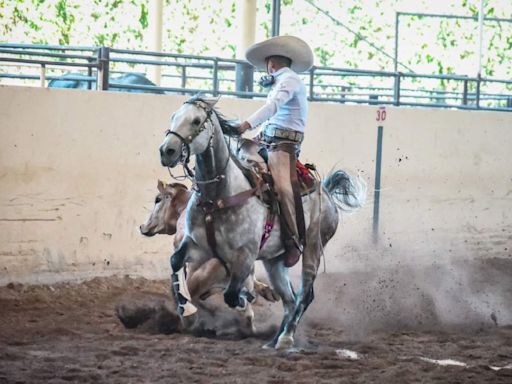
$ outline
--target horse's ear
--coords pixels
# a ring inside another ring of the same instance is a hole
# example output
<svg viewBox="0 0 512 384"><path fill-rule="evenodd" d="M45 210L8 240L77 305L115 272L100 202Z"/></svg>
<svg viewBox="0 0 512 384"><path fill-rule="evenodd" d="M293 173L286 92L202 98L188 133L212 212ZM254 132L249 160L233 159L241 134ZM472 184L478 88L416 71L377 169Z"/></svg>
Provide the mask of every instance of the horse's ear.
<svg viewBox="0 0 512 384"><path fill-rule="evenodd" d="M164 183L160 180L158 180L157 188L160 193L164 193L165 187Z"/></svg>
<svg viewBox="0 0 512 384"><path fill-rule="evenodd" d="M181 183L172 183L168 185L171 186L173 188L177 189L181 189L188 190L188 187L185 185Z"/></svg>

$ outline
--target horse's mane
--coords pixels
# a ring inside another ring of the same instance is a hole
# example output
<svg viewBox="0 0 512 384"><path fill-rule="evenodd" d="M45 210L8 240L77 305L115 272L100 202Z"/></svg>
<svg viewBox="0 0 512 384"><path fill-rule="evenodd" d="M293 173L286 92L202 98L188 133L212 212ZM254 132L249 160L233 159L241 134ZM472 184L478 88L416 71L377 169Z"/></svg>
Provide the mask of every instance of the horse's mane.
<svg viewBox="0 0 512 384"><path fill-rule="evenodd" d="M235 119L228 119L220 112L214 107L211 108L215 114L219 122L221 128L224 134L230 136L238 137L241 135L237 128L241 125L239 121ZM210 106L210 102L200 94L196 94L186 101L187 104L195 104L199 102L202 102Z"/></svg>

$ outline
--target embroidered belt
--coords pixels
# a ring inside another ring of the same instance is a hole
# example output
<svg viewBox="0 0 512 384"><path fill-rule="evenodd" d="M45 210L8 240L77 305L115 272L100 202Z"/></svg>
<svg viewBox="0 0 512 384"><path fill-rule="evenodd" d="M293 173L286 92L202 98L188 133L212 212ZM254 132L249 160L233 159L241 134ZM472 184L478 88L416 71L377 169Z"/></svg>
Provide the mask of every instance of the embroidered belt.
<svg viewBox="0 0 512 384"><path fill-rule="evenodd" d="M265 136L273 137L275 138L284 139L300 143L303 140L304 134L301 132L293 130L282 129L275 126L269 125L271 126L266 126L263 132Z"/></svg>

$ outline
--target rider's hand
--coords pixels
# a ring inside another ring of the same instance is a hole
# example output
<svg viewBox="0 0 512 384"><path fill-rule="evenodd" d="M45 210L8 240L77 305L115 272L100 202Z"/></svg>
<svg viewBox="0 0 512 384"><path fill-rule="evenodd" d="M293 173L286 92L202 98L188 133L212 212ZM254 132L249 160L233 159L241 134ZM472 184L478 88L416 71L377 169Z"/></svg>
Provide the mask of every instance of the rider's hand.
<svg viewBox="0 0 512 384"><path fill-rule="evenodd" d="M242 134L247 130L251 128L251 125L246 121L243 121L238 129L241 134Z"/></svg>

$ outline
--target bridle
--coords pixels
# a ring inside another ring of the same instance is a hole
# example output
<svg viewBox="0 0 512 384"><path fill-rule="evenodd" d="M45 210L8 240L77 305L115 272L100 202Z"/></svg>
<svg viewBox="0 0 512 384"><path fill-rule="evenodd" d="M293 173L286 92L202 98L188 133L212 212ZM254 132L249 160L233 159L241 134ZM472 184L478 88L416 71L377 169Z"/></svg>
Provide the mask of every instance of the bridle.
<svg viewBox="0 0 512 384"><path fill-rule="evenodd" d="M188 104L193 105L198 108L204 110L206 114L205 118L190 135L184 137L178 133L171 130L170 129L165 132L166 137L172 135L176 136L181 143L180 150L181 148L181 155L179 161L182 165L184 170L184 175L180 176L176 176L172 174L170 167L167 167L170 175L173 179L180 181L187 178L197 184L207 184L217 182L225 178L224 172L226 169L229 162L229 155L221 173L212 179L199 181L195 179L195 173L189 168L190 154L190 145L193 141L196 138L204 131L208 129L207 122L212 129L212 130L206 151L212 151L212 144L215 133L213 129L213 123L211 117L213 113L213 109L202 104L196 101L187 101L183 104Z"/></svg>

